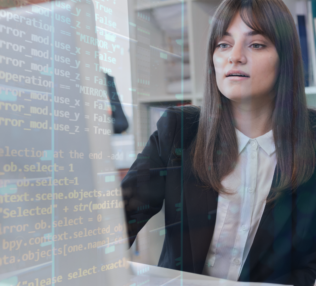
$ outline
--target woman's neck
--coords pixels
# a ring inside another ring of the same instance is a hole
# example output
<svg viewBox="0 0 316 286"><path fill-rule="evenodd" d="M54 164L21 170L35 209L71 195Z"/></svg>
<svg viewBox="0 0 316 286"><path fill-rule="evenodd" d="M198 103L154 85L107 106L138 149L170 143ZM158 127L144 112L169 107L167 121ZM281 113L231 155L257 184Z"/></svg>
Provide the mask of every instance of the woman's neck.
<svg viewBox="0 0 316 286"><path fill-rule="evenodd" d="M272 100L267 102L261 102L253 103L255 102L248 103L244 102L242 103L236 102L232 102L232 109L233 115L235 122L235 127L249 138L255 138L263 135L268 132L272 129L272 113L274 104Z"/></svg>

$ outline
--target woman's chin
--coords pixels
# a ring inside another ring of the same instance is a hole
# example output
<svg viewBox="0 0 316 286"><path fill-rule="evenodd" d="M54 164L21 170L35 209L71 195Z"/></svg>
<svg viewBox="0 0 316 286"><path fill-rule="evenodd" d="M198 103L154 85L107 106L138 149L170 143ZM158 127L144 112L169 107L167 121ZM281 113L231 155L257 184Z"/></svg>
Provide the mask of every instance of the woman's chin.
<svg viewBox="0 0 316 286"><path fill-rule="evenodd" d="M252 96L244 93L226 93L228 94L223 94L226 98L232 101L237 102L245 102L251 100Z"/></svg>

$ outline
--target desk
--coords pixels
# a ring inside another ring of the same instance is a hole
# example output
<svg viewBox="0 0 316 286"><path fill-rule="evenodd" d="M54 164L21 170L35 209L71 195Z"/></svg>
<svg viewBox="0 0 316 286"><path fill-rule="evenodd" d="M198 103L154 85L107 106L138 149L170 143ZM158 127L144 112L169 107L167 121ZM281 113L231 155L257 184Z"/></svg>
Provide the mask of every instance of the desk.
<svg viewBox="0 0 316 286"><path fill-rule="evenodd" d="M196 274L174 270L169 269L155 266L138 263L134 262L129 262L130 276L131 274L130 280L131 286L136 286L140 285L149 286L155 285L164 286L206 286L250 286L280 286L280 284L263 283L241 282L237 282ZM183 279L183 283L181 283L181 279Z"/></svg>

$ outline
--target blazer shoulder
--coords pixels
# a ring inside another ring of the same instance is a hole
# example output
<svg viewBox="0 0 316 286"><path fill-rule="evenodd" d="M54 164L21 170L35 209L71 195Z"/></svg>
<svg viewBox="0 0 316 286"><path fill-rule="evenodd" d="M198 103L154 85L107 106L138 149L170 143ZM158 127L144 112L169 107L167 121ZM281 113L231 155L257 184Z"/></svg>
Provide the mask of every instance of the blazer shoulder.
<svg viewBox="0 0 316 286"><path fill-rule="evenodd" d="M196 106L184 106L182 107L170 107L166 109L166 110L160 119L157 124L158 131L162 128L171 128L171 125L173 130L168 130L174 133L174 137L176 141L183 140L185 149L188 146L196 135L198 129L200 114L200 108Z"/></svg>

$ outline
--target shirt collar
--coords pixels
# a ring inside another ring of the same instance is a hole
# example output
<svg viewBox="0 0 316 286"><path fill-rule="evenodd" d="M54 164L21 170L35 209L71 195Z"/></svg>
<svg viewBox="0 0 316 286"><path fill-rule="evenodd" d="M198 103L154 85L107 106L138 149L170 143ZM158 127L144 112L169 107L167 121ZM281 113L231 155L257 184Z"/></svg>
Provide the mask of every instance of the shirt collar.
<svg viewBox="0 0 316 286"><path fill-rule="evenodd" d="M258 144L269 156L273 154L275 151L275 147L273 135L273 131L271 130L263 135L253 139L250 138L245 135L237 129L236 130L235 128L237 137L238 145L238 150L239 154L241 153L250 140L256 140Z"/></svg>

